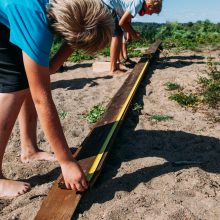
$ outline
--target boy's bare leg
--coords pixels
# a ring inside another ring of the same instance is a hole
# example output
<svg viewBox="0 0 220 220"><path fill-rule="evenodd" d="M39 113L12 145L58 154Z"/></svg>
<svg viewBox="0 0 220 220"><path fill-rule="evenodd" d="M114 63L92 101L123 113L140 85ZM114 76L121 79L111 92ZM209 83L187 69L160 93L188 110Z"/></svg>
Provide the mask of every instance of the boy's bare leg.
<svg viewBox="0 0 220 220"><path fill-rule="evenodd" d="M122 43L122 45L120 53L120 59L118 60L122 61L126 59L127 59L127 47L126 43Z"/></svg>
<svg viewBox="0 0 220 220"><path fill-rule="evenodd" d="M25 193L30 190L30 186L28 183L17 181L9 180L4 177L2 170L2 163L5 150L9 138L13 127L24 99L27 91L23 90L21 91L10 93L0 93L0 112L1 110L0 119L0 198L11 198Z"/></svg>
<svg viewBox="0 0 220 220"><path fill-rule="evenodd" d="M122 44L122 36L115 36L117 37L112 37L112 39L110 49L110 57L111 65L110 69L111 73L123 73L127 70L120 69L119 64L117 62L119 59L120 52Z"/></svg>
<svg viewBox="0 0 220 220"><path fill-rule="evenodd" d="M36 128L37 130L37 115L36 110L29 91L28 91L25 99L22 105L19 115L20 136L21 138L21 161L23 162L27 162L35 160L45 160L52 161L56 159L53 155L43 151L38 148L37 143Z"/></svg>

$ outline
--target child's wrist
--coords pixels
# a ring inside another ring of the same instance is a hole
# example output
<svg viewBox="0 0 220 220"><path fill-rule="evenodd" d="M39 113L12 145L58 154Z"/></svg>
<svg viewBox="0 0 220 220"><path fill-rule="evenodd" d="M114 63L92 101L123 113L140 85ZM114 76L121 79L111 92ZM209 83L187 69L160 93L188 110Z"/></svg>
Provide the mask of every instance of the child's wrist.
<svg viewBox="0 0 220 220"><path fill-rule="evenodd" d="M67 162L73 161L73 157L70 150L67 150L59 154L59 156L57 156L57 159L60 164Z"/></svg>

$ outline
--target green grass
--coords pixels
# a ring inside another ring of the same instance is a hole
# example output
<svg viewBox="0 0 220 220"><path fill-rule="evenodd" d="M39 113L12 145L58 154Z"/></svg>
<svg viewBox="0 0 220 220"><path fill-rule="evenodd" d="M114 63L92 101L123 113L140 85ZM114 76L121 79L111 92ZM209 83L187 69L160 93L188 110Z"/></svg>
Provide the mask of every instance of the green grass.
<svg viewBox="0 0 220 220"><path fill-rule="evenodd" d="M133 108L132 106L132 110L135 112L138 112L139 113L142 108L142 106L138 103L134 103Z"/></svg>
<svg viewBox="0 0 220 220"><path fill-rule="evenodd" d="M175 94L174 94L169 97L169 99L177 102L181 105L186 106L193 106L199 102L199 99L197 95L196 94L192 94L192 93L188 95L183 93L184 92L180 92Z"/></svg>
<svg viewBox="0 0 220 220"><path fill-rule="evenodd" d="M146 48L157 39L161 39L163 42L163 48L171 51L175 51L177 53L185 49L190 49L196 51L200 50L205 47L214 48L218 48L220 44L220 24L214 24L207 20L205 21L200 21L193 23L192 22L186 23L168 22L164 24L148 23L146 24L137 22L132 24L136 31L140 31L142 38L138 41L133 41L128 44L128 53L129 57L138 57L143 56L141 52L134 49L139 48ZM79 62L85 60L94 59L94 56L86 55L82 51L78 51L73 53L69 59L69 61L75 62ZM62 43L61 38L55 36L51 52L51 56L53 56ZM95 55L109 56L109 46L108 46L100 52ZM219 66L219 61L215 63Z"/></svg>
<svg viewBox="0 0 220 220"><path fill-rule="evenodd" d="M162 121L172 120L174 118L172 116L159 114L153 114L155 115L151 115L150 118L151 120Z"/></svg>
<svg viewBox="0 0 220 220"><path fill-rule="evenodd" d="M95 58L95 56L85 54L83 51L75 51L75 53L74 51L68 59L69 61L77 63L75 62L79 62L85 60L91 60Z"/></svg>
<svg viewBox="0 0 220 220"><path fill-rule="evenodd" d="M220 115L218 116L214 116L214 122L219 123L220 123Z"/></svg>
<svg viewBox="0 0 220 220"><path fill-rule="evenodd" d="M67 112L66 112L62 110L63 111L59 112L59 116L61 120L64 120L67 116Z"/></svg>
<svg viewBox="0 0 220 220"><path fill-rule="evenodd" d="M87 122L93 124L91 123L96 123L101 117L104 113L106 111L105 107L101 104L98 104L94 106L90 109L90 111L83 117L86 118Z"/></svg>
<svg viewBox="0 0 220 220"><path fill-rule="evenodd" d="M140 32L142 37L139 41L133 41L128 44L128 57L141 57L143 54L139 51L134 49L139 48L147 48L151 44L157 39L161 39L163 42L163 48L176 53L177 54L183 50L188 49L196 51L200 51L204 48L210 48L212 49L219 48L220 42L220 24L214 24L207 20L205 21L200 21L193 23L192 22L186 23L168 22L164 24L148 23L149 24L139 23L132 23L133 27ZM72 54L68 60L72 62L79 62L83 60L89 60L93 59L97 56L109 56L110 54L109 46L108 46L93 56L87 55L81 51L76 51ZM57 50L60 46L62 42L61 37L55 37L51 51L51 57L55 54ZM216 65L219 65L219 62L216 62Z"/></svg>
<svg viewBox="0 0 220 220"><path fill-rule="evenodd" d="M109 47L104 48L101 52L98 53L101 55L105 57L110 56L110 51Z"/></svg>
<svg viewBox="0 0 220 220"><path fill-rule="evenodd" d="M214 108L220 105L220 72L217 67L217 65L214 58L209 56L207 59L207 76L199 77L197 81L197 83L201 86L199 90L194 93L188 94L182 93L184 92L179 92L170 96L169 99L173 100L184 106L193 106L199 103L207 104L208 105ZM167 90L172 90L177 87L175 84L169 82L169 83L166 84L167 88Z"/></svg>
<svg viewBox="0 0 220 220"><path fill-rule="evenodd" d="M207 60L207 77L199 77L198 82L202 87L202 90L200 95L203 102L208 104L209 106L214 107L219 103L220 103L220 71L218 71L217 66L214 60L214 58L210 57L208 57Z"/></svg>
<svg viewBox="0 0 220 220"><path fill-rule="evenodd" d="M202 84L202 90L201 95L200 95L203 102L208 104L209 106L214 107L219 103L220 103L220 80L209 79L205 78L200 78L199 83Z"/></svg>
<svg viewBox="0 0 220 220"><path fill-rule="evenodd" d="M214 65L218 66L216 65L220 65L220 62L215 61L214 64Z"/></svg>
<svg viewBox="0 0 220 220"><path fill-rule="evenodd" d="M166 84L165 82L166 90L171 91L181 89L181 86L179 84L172 82L167 82Z"/></svg>

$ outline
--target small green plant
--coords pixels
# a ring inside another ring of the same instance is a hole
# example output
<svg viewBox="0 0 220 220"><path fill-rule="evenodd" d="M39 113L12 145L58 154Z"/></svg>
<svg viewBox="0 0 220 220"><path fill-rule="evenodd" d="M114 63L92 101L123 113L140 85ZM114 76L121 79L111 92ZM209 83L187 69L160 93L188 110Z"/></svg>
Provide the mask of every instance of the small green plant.
<svg viewBox="0 0 220 220"><path fill-rule="evenodd" d="M85 116L86 120L90 123L96 123L99 118L101 118L101 117L104 113L106 109L105 108L102 104L98 104L94 106L90 109L90 110Z"/></svg>
<svg viewBox="0 0 220 220"><path fill-rule="evenodd" d="M213 57L209 56L207 59L207 76L199 77L198 81L197 81L201 86L200 90L195 94L192 94L192 93L188 95L181 92L178 93L170 96L169 99L176 101L180 104L186 106L193 106L198 103L198 102L207 104L211 107L217 107L220 102L220 71L218 70ZM171 90L176 86L169 82L165 85L167 86L169 90Z"/></svg>
<svg viewBox="0 0 220 220"><path fill-rule="evenodd" d="M73 52L69 58L68 59L69 61L74 62L79 62L85 60L89 60L94 59L94 56L89 55L85 54L85 52L78 50L74 52Z"/></svg>
<svg viewBox="0 0 220 220"><path fill-rule="evenodd" d="M213 121L216 123L220 123L220 114L218 115L217 115L213 117Z"/></svg>
<svg viewBox="0 0 220 220"><path fill-rule="evenodd" d="M179 93L172 95L168 98L171 100L173 100L177 102L181 105L186 106L192 106L198 103L200 99L199 98L196 94L192 94L192 93L188 95L184 94L183 92L179 92Z"/></svg>
<svg viewBox="0 0 220 220"><path fill-rule="evenodd" d="M216 104L220 102L220 72L219 72L215 63L213 59L215 59L212 57L208 57L207 60L207 64L208 72L207 70L208 77L200 77L198 81L198 83L202 85L202 89L201 93L202 101L212 107L216 106Z"/></svg>
<svg viewBox="0 0 220 220"><path fill-rule="evenodd" d="M214 57L210 56L208 56L207 59L207 66L209 71L210 69L210 72L215 71L216 71L216 64L215 66L213 59L214 61Z"/></svg>
<svg viewBox="0 0 220 220"><path fill-rule="evenodd" d="M166 90L168 90L169 91L181 89L181 86L179 84L172 82L167 82L166 84L165 82Z"/></svg>
<svg viewBox="0 0 220 220"><path fill-rule="evenodd" d="M139 103L134 103L132 110L135 112L141 112L139 111L143 108L142 107Z"/></svg>
<svg viewBox="0 0 220 220"><path fill-rule="evenodd" d="M59 116L61 120L64 120L66 118L67 114L68 113L62 110L63 111L59 112Z"/></svg>
<svg viewBox="0 0 220 220"><path fill-rule="evenodd" d="M151 120L162 121L172 120L174 118L172 116L159 114L153 114L155 115L151 115L150 118Z"/></svg>
<svg viewBox="0 0 220 220"><path fill-rule="evenodd" d="M110 51L109 47L104 48L101 52L100 50L99 54L105 57L110 56Z"/></svg>
<svg viewBox="0 0 220 220"><path fill-rule="evenodd" d="M216 123L220 123L220 115L218 116L214 116L214 122Z"/></svg>

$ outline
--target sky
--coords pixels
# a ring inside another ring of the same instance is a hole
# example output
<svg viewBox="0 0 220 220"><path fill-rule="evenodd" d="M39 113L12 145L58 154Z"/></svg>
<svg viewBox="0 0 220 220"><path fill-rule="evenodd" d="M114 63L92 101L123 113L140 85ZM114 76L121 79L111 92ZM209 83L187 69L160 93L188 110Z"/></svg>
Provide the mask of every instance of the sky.
<svg viewBox="0 0 220 220"><path fill-rule="evenodd" d="M150 16L148 15L141 17L137 15L132 21L145 22L156 22L158 23L173 22L175 21L184 23L187 22L191 22L189 21L195 22L199 20L203 20L202 21L207 19L215 23L220 23L220 0L163 0L163 5L162 12L158 15L155 14Z"/></svg>

